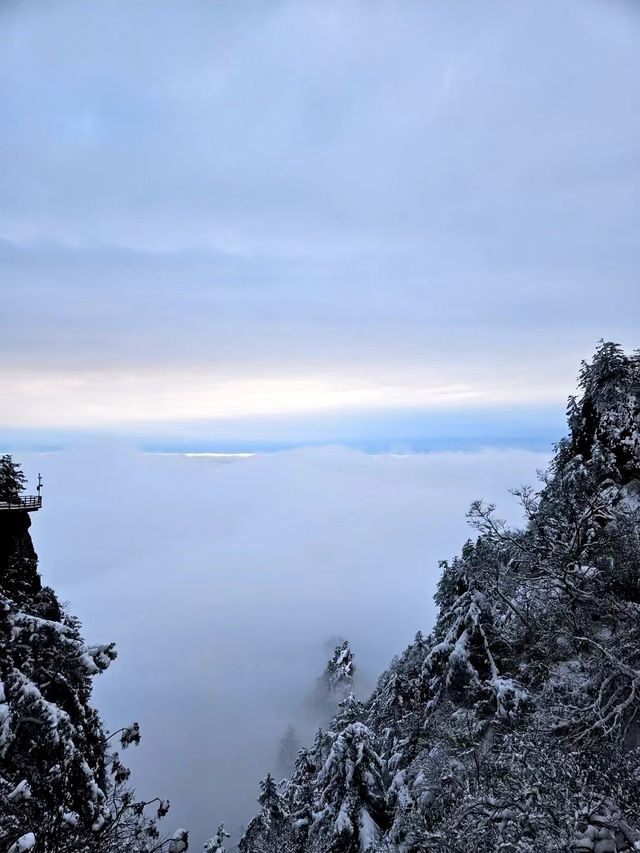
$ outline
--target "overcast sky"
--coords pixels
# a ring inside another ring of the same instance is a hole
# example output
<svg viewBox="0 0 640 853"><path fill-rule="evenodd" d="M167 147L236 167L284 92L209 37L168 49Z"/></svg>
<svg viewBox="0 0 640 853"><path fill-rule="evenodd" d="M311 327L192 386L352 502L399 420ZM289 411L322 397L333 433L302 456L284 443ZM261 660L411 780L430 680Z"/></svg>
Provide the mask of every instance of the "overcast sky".
<svg viewBox="0 0 640 853"><path fill-rule="evenodd" d="M0 263L4 306L0 316L0 425L5 445L27 428L35 443L72 430L201 441L240 435L248 442L344 439L354 418L378 424L377 439L407 438L406 417L458 422L460 410L508 421L514 409L559 414L582 357L588 357L600 336L638 346L640 234L640 12L637 4L605 0L531 0L477 3L460 0L258 0L111 0L107 4L74 0L8 0L0 6Z"/></svg>

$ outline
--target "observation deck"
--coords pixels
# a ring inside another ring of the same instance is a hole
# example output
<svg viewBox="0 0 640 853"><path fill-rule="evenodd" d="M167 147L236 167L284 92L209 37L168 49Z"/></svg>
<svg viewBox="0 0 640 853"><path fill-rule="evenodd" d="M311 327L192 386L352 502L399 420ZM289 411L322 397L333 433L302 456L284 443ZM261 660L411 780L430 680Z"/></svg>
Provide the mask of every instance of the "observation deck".
<svg viewBox="0 0 640 853"><path fill-rule="evenodd" d="M21 511L34 512L40 509L42 505L42 495L30 495L10 500L12 501L0 501L0 511Z"/></svg>

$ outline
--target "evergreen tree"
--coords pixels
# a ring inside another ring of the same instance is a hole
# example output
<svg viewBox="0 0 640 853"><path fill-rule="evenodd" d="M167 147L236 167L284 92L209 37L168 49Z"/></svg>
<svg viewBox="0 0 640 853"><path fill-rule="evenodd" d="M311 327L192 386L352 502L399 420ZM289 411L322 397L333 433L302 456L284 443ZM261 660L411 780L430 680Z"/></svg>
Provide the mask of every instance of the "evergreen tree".
<svg viewBox="0 0 640 853"><path fill-rule="evenodd" d="M345 640L335 648L333 656L327 663L326 676L329 694L334 701L339 702L346 698L352 692L355 670L354 657L349 642Z"/></svg>
<svg viewBox="0 0 640 853"><path fill-rule="evenodd" d="M292 833L288 813L283 799L278 792L277 785L269 772L260 785L261 792L258 801L261 807L260 813L251 821L238 845L239 853L290 853L293 849Z"/></svg>
<svg viewBox="0 0 640 853"><path fill-rule="evenodd" d="M0 502L18 502L26 486L26 478L19 464L14 462L11 455L5 454L0 456Z"/></svg>
<svg viewBox="0 0 640 853"><path fill-rule="evenodd" d="M310 835L312 842L311 849L331 851L335 853L365 853L374 849L386 827L387 819L385 809L385 785L383 763L378 753L373 732L361 722L350 722L335 736L330 752L318 775L318 800Z"/></svg>
<svg viewBox="0 0 640 853"><path fill-rule="evenodd" d="M309 830L313 820L314 808L314 788L317 766L311 753L305 749L301 749L297 756L294 771L291 778L286 787L286 795L291 821L293 847L294 851L305 851Z"/></svg>
<svg viewBox="0 0 640 853"><path fill-rule="evenodd" d="M425 659L423 673L430 697L426 707L430 711L446 696L458 705L485 706L487 714L493 711L506 720L518 711L527 698L526 690L500 671L500 639L496 624L499 618L493 583L495 555L482 541L473 546L469 542L463 552L463 558L449 567L446 563L436 598L442 609L434 634L434 642ZM472 511L479 511L479 504Z"/></svg>
<svg viewBox="0 0 640 853"><path fill-rule="evenodd" d="M580 375L581 399L571 398L568 411L571 434L571 453L587 463L595 456L600 456L610 468L610 473L623 484L640 478L640 432L637 427L640 416L640 353L636 352L631 357L627 356L617 344L601 341L591 363L583 362Z"/></svg>
<svg viewBox="0 0 640 853"><path fill-rule="evenodd" d="M349 724L362 721L365 715L365 709L362 703L351 693L344 700L339 703L339 710L332 724L331 728L333 732L342 732Z"/></svg>
<svg viewBox="0 0 640 853"><path fill-rule="evenodd" d="M324 724L333 716L340 702L353 692L353 683L356 670L353 655L349 642L345 640L336 646L332 655L318 681L310 702L314 716L319 717Z"/></svg>

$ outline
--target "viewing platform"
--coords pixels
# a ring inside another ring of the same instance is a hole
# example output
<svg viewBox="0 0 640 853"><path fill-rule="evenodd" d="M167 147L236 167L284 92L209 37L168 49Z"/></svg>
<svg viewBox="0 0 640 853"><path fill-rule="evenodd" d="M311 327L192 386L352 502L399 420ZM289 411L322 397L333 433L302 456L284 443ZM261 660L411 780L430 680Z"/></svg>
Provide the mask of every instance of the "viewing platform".
<svg viewBox="0 0 640 853"><path fill-rule="evenodd" d="M0 501L0 511L22 511L33 512L39 510L42 505L42 495L29 495L10 501Z"/></svg>

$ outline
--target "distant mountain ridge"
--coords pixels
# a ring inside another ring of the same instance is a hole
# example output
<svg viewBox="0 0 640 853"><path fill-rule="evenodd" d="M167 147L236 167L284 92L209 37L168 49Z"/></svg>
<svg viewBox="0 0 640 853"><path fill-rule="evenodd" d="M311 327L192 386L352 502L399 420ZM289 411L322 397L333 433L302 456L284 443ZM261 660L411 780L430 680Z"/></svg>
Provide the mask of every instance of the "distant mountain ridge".
<svg viewBox="0 0 640 853"><path fill-rule="evenodd" d="M437 853L577 851L607 853L640 850L640 354L626 355L616 344L602 342L590 364L583 364L580 376L581 396L568 402L569 435L556 445L555 456L537 491L527 487L517 490L526 521L523 529L509 529L492 507L476 501L468 515L478 534L452 562L443 562L436 600L440 612L430 636L420 635L388 668L365 705L348 696L326 733L319 732L313 745L299 752L294 773L279 789L270 777L261 784L260 809L240 843L242 853Z"/></svg>

